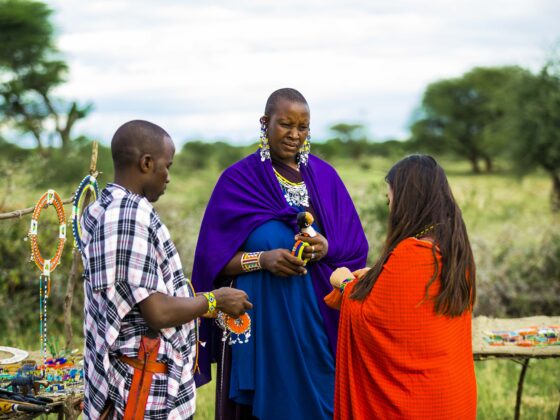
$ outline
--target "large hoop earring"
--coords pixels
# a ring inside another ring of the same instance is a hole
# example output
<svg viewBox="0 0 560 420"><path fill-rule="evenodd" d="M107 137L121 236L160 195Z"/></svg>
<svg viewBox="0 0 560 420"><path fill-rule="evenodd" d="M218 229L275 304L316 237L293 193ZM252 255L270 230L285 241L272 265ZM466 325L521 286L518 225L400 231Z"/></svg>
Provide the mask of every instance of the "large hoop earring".
<svg viewBox="0 0 560 420"><path fill-rule="evenodd" d="M296 158L298 166L298 169L301 165L306 166L308 163L310 150L311 148L311 144L310 140L311 138L310 133L309 133L306 138L299 150Z"/></svg>
<svg viewBox="0 0 560 420"><path fill-rule="evenodd" d="M270 148L269 143L266 132L266 125L264 121L261 121L260 136L260 140L259 138L260 144L260 151L261 161L264 162L265 160L269 160L271 159L270 152Z"/></svg>

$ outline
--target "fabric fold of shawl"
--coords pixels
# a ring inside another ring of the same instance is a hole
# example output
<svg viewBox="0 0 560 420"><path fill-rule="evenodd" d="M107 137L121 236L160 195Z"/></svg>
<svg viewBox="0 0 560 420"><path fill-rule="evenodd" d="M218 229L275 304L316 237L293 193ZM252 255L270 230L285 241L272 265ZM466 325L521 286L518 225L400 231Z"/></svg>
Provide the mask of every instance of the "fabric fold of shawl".
<svg viewBox="0 0 560 420"><path fill-rule="evenodd" d="M216 184L203 218L195 255L192 278L194 289L200 292L214 289L219 281L219 274L243 244L254 229L270 219L280 220L293 228L295 234L298 230L296 220L297 212L286 202L269 160L262 162L257 151L226 169ZM356 210L349 194L334 168L317 157L310 155L308 165L300 168L305 183L315 210L322 224L324 235L329 243L328 255L310 267L314 288L333 354L336 350L338 318L339 312L326 306L323 299L332 289L328 278L334 269L343 265L354 271L365 266L368 249L368 244ZM202 385L210 380L210 370L213 321L202 319L199 341L208 343L205 347L201 347L199 360L200 374L196 376L197 386Z"/></svg>

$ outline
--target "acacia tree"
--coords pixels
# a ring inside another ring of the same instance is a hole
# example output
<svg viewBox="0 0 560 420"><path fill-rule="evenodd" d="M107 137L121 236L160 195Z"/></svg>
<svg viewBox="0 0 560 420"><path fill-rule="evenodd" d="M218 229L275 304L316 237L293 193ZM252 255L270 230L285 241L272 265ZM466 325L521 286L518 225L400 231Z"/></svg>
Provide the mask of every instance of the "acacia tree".
<svg viewBox="0 0 560 420"><path fill-rule="evenodd" d="M71 141L71 131L77 121L86 117L91 109L91 104L81 105L74 101L69 103L55 97L52 91L58 86L65 82L68 66L61 58L54 44L54 30L50 20L53 11L41 2L26 0L0 0L0 116L2 124L32 135L39 150L43 149L46 138L57 136L63 149L68 147Z"/></svg>
<svg viewBox="0 0 560 420"><path fill-rule="evenodd" d="M560 212L560 64L559 59L551 59L537 75L527 74L520 80L515 90L517 94L517 100L513 102L509 115L509 122L511 142L511 149L519 170L523 172L539 167L545 170L552 180L551 204L553 211Z"/></svg>
<svg viewBox="0 0 560 420"><path fill-rule="evenodd" d="M510 85L527 71L515 66L491 68L476 68L459 78L442 80L429 85L425 91L419 116L411 127L413 144L435 152L451 152L461 157L467 158L471 164L473 172L478 173L482 171L480 165L483 161L487 173L492 171L494 158L502 152L505 138L501 129L510 94Z"/></svg>

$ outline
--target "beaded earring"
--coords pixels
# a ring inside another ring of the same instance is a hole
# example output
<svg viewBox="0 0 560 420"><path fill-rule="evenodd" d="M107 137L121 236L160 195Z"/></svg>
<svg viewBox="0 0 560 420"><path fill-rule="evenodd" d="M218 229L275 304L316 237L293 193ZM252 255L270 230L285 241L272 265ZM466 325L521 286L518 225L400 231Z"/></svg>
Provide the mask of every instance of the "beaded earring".
<svg viewBox="0 0 560 420"><path fill-rule="evenodd" d="M266 125L264 121L261 121L260 138L260 151L261 161L264 162L265 160L269 160L271 159L270 155L270 151L269 142L266 133Z"/></svg>
<svg viewBox="0 0 560 420"><path fill-rule="evenodd" d="M298 166L302 165L306 166L308 162L311 145L310 142L311 137L309 132L306 138L299 150L296 158Z"/></svg>

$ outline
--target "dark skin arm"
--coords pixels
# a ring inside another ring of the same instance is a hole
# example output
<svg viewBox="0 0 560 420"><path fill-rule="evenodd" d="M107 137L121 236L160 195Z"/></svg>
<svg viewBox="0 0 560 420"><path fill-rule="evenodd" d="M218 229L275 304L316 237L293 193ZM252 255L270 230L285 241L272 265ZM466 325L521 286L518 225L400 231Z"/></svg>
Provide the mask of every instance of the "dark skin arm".
<svg viewBox="0 0 560 420"><path fill-rule="evenodd" d="M277 276L284 277L299 275L304 275L307 271L304 266L304 262L291 254L289 250L285 249L273 249L275 250L265 251L261 254L260 261L261 267ZM235 276L244 273L241 267L241 258L244 252L242 251L238 251L225 267L220 275Z"/></svg>
<svg viewBox="0 0 560 420"><path fill-rule="evenodd" d="M208 300L202 295L198 295L193 298L175 297L156 292L138 304L142 315L151 328L157 330L179 326L189 322L205 314L208 310ZM216 309L236 318L243 314L254 306L248 300L248 296L244 291L227 287L224 287L213 291L216 299Z"/></svg>

